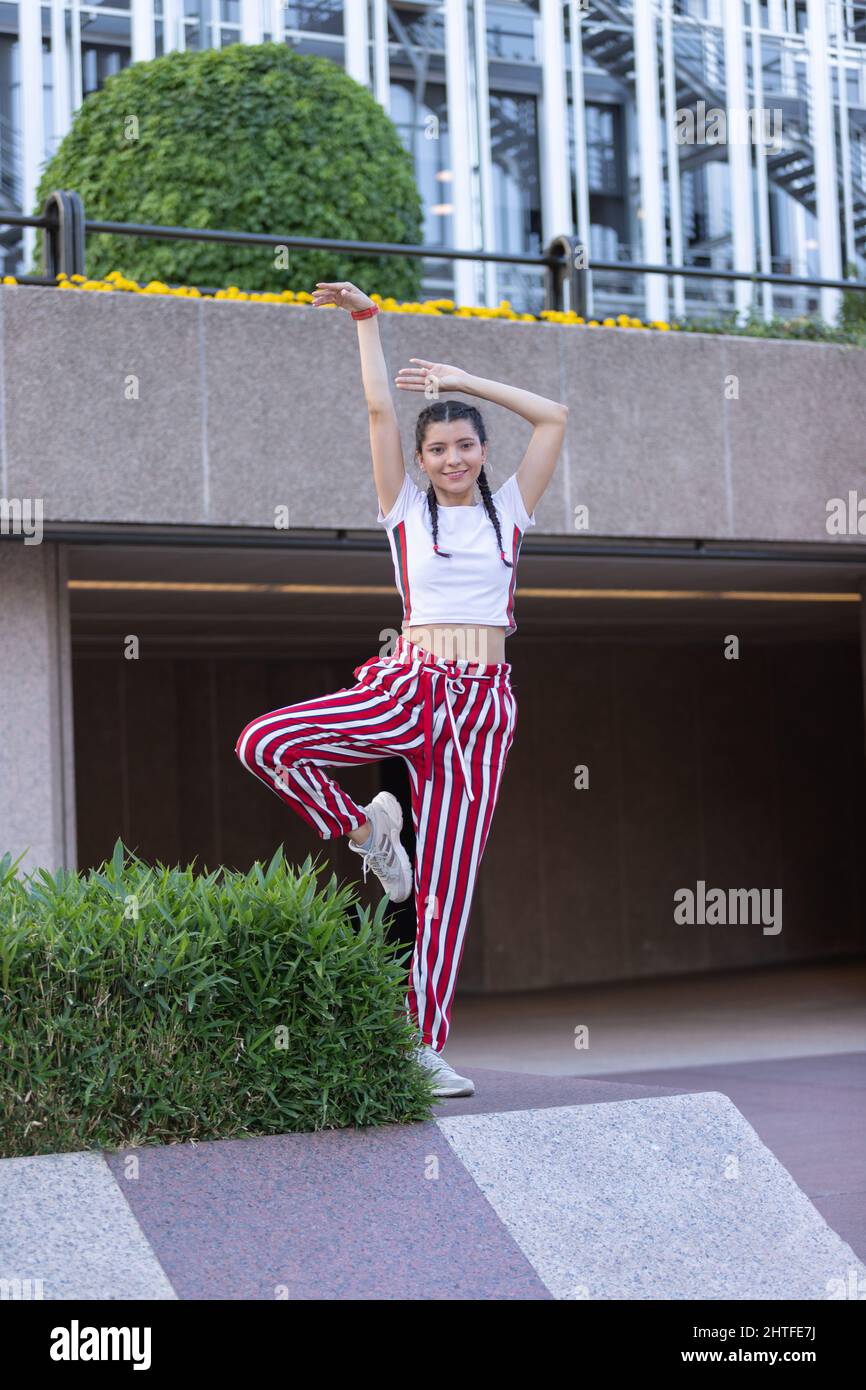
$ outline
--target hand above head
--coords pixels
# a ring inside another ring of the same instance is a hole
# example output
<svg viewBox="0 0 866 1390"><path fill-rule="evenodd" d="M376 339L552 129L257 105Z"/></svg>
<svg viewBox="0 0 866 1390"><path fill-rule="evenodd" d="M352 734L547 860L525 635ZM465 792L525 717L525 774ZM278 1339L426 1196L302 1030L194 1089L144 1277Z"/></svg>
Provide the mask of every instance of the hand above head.
<svg viewBox="0 0 866 1390"><path fill-rule="evenodd" d="M351 312L375 307L373 300L362 291L350 282L318 282L312 296L314 307L322 307L332 304Z"/></svg>
<svg viewBox="0 0 866 1390"><path fill-rule="evenodd" d="M432 396L444 391L465 391L469 374L459 367L442 363L429 362L423 359L411 358L410 361L420 365L401 368L395 380L399 389L421 391Z"/></svg>

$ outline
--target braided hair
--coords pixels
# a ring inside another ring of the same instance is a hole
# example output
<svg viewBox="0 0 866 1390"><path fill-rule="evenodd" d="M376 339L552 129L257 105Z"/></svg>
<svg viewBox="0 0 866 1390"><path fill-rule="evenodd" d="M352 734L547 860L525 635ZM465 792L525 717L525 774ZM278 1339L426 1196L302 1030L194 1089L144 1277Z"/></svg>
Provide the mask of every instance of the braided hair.
<svg viewBox="0 0 866 1390"><path fill-rule="evenodd" d="M456 420L465 419L469 420L483 446L487 441L487 434L481 414L476 407L451 400L434 402L420 412L416 422L416 453L420 458L428 427L434 423L450 423ZM506 558L503 547L499 517L493 503L488 479L482 466L477 481L485 510L495 529L500 556L506 567L513 568L512 562ZM444 558L451 558L450 553L439 550L438 542L438 501L432 482L425 492L432 521L434 552Z"/></svg>

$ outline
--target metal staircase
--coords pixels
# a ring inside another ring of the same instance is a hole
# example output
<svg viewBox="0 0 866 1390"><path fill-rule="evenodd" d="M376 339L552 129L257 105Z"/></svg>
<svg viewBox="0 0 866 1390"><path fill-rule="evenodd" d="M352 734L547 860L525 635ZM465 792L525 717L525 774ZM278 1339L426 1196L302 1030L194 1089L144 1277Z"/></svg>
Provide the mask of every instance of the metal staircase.
<svg viewBox="0 0 866 1390"><path fill-rule="evenodd" d="M767 178L815 215L817 206L815 161L809 134L810 93L804 82L796 94L764 91L764 106L782 108L782 140L779 148L767 147ZM635 63L632 25L633 11L630 0L593 0L592 19L583 21L583 53L620 82L633 94L635 87ZM675 60L676 108L697 113L699 100L704 102L707 110L726 108L723 44L713 55L716 81L710 81L705 71L706 26L694 25L694 37L688 36L688 21L678 16ZM702 143L680 146L680 171L692 169L707 160L727 158L724 144ZM852 179L854 241L860 254L866 254L866 189ZM837 169L841 153L837 144Z"/></svg>

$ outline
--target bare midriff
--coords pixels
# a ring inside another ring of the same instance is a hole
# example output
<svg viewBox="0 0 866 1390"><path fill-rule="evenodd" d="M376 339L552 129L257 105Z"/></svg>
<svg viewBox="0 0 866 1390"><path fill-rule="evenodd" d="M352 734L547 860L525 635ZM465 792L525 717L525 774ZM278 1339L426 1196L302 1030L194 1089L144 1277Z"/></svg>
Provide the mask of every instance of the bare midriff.
<svg viewBox="0 0 866 1390"><path fill-rule="evenodd" d="M427 624L402 628L403 635L410 641L430 652L439 660L464 660L483 665L504 663L505 659L505 627L455 624Z"/></svg>

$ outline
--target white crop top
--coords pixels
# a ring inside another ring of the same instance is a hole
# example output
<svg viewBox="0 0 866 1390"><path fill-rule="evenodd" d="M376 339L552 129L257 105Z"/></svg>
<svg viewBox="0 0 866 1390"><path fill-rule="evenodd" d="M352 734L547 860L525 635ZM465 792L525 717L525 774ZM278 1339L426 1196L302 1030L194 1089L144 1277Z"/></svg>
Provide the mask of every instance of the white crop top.
<svg viewBox="0 0 866 1390"><path fill-rule="evenodd" d="M503 551L511 566L504 564L498 550L496 531L482 502L466 506L438 506L438 545L450 558L434 552L432 522L426 495L406 472L401 490L387 516L379 503L377 521L386 527L394 564L395 578L403 604L403 627L428 624L473 624L506 627L505 637L515 632L514 607L518 554L525 529L536 524L535 514L528 515L515 473L491 495L499 517Z"/></svg>

